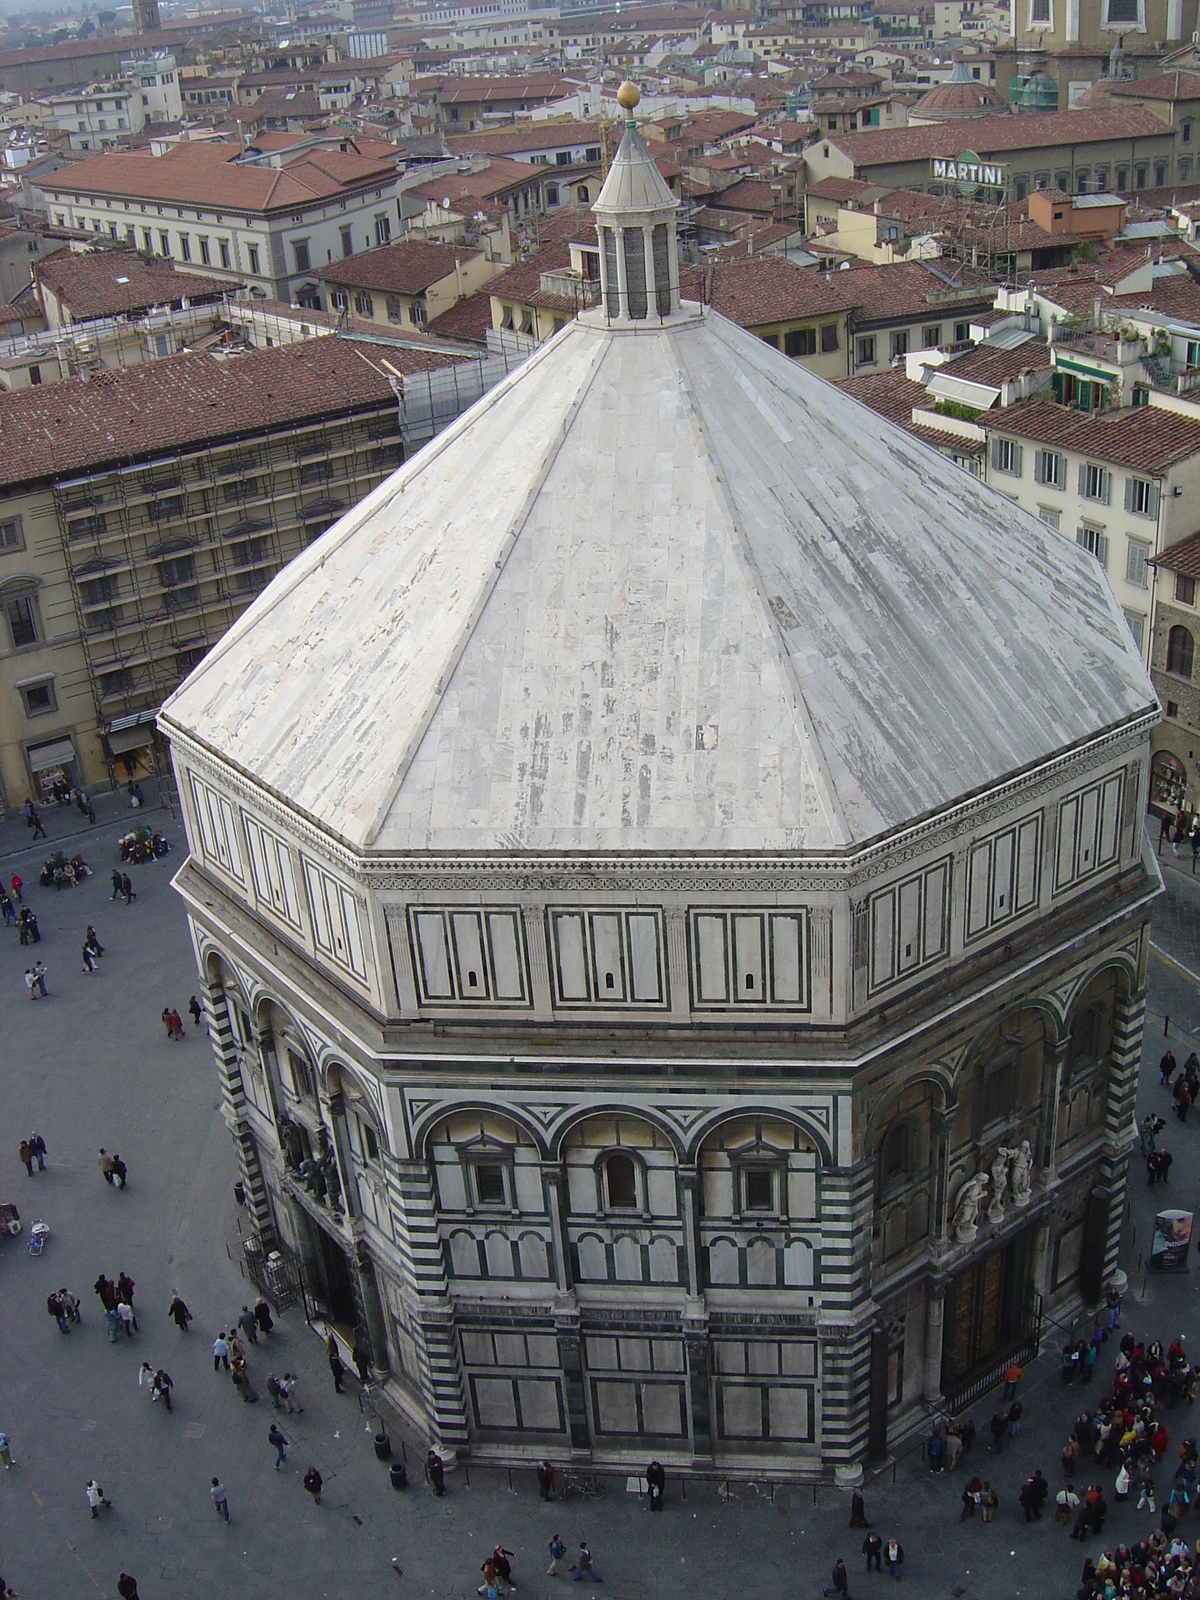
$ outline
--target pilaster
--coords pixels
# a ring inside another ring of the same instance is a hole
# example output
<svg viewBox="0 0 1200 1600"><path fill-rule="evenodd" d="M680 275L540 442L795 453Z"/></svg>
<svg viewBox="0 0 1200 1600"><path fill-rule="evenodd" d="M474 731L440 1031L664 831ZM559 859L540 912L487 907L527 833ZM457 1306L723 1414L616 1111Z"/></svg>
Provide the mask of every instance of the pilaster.
<svg viewBox="0 0 1200 1600"><path fill-rule="evenodd" d="M277 1244L277 1232L257 1147L249 1123L245 1090L237 1047L233 1035L228 1005L223 990L202 976L210 1038L217 1065L225 1119L235 1142L240 1177L255 1230L267 1251Z"/></svg>

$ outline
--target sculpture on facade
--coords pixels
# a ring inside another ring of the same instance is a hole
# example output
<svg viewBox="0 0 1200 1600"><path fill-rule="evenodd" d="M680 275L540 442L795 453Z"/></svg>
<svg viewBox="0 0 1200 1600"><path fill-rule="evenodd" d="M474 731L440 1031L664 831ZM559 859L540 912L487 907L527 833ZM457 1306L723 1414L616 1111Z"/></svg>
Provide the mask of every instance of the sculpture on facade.
<svg viewBox="0 0 1200 1600"><path fill-rule="evenodd" d="M958 1194L954 1217L955 1236L960 1243L969 1243L975 1238L978 1231L978 1216L990 1181L987 1172L981 1172L965 1182Z"/></svg>
<svg viewBox="0 0 1200 1600"><path fill-rule="evenodd" d="M987 1213L988 1220L995 1223L1003 1220L1004 1210L1004 1197L1008 1183L1008 1164L1013 1153L1009 1148L1001 1146L998 1150L991 1164L991 1199Z"/></svg>
<svg viewBox="0 0 1200 1600"><path fill-rule="evenodd" d="M1011 1151L1010 1188L1014 1205L1020 1207L1028 1206L1031 1196L1032 1152L1030 1142L1026 1139Z"/></svg>
<svg viewBox="0 0 1200 1600"><path fill-rule="evenodd" d="M291 1119L285 1117L280 1124L280 1142L286 1165L291 1171L299 1171L303 1158L303 1150L299 1128Z"/></svg>

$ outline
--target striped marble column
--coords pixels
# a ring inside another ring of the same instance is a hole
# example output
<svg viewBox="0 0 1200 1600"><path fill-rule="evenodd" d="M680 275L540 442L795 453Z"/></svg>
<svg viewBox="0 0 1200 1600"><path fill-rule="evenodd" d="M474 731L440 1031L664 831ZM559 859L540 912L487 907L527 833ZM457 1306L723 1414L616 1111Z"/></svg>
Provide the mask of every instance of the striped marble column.
<svg viewBox="0 0 1200 1600"><path fill-rule="evenodd" d="M255 1141L249 1123L244 1082L225 995L219 985L209 983L202 973L201 977L209 1035L217 1065L222 1094L224 1116L235 1144L239 1169L255 1231L268 1253L278 1242L274 1218Z"/></svg>
<svg viewBox="0 0 1200 1600"><path fill-rule="evenodd" d="M1117 1268L1128 1181L1128 1163L1135 1136L1135 1105L1141 1057L1146 998L1145 989L1126 995L1118 994L1114 1013L1112 1057L1106 1106L1104 1143L1097 1183L1111 1193L1104 1254L1103 1280L1106 1284Z"/></svg>
<svg viewBox="0 0 1200 1600"><path fill-rule="evenodd" d="M875 1317L871 1299L870 1268L871 1215L873 1200L873 1162L868 1159L853 1166L826 1170L821 1176L821 1310L818 1324L821 1348L821 1455L840 1481L849 1482L858 1478L867 1447L869 1413L870 1344Z"/></svg>

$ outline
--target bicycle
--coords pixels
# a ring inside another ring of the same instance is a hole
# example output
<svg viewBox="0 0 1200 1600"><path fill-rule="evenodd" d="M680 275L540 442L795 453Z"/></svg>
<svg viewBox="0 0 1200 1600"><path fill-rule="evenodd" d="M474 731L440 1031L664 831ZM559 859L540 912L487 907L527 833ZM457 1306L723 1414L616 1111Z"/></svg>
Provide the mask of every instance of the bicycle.
<svg viewBox="0 0 1200 1600"><path fill-rule="evenodd" d="M565 1477L563 1496L564 1501L570 1498L572 1492L578 1493L582 1499L604 1499L606 1490L593 1474L574 1473L568 1472Z"/></svg>

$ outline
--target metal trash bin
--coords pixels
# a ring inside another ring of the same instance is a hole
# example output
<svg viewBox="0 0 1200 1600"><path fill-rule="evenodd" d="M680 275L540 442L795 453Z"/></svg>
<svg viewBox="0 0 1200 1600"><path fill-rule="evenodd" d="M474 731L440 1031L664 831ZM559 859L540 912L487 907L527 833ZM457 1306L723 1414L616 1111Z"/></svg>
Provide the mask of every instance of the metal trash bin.
<svg viewBox="0 0 1200 1600"><path fill-rule="evenodd" d="M391 1486L396 1491L404 1490L407 1486L407 1473L405 1465L402 1461L396 1460L391 1463L389 1471Z"/></svg>
<svg viewBox="0 0 1200 1600"><path fill-rule="evenodd" d="M382 1430L374 1435L374 1449L377 1459L385 1463L391 1459L392 1453L389 1437L386 1432Z"/></svg>

